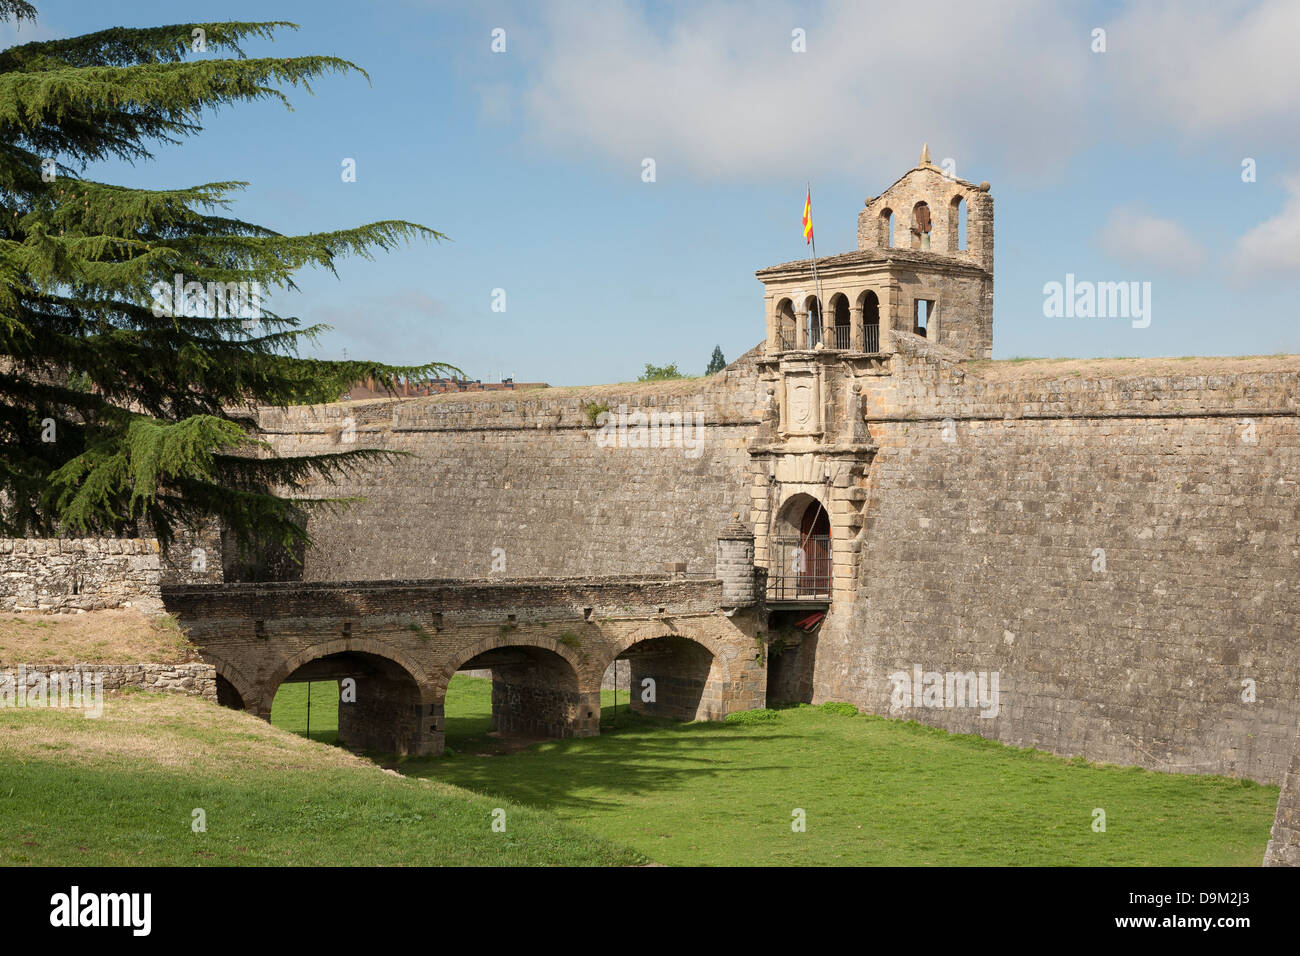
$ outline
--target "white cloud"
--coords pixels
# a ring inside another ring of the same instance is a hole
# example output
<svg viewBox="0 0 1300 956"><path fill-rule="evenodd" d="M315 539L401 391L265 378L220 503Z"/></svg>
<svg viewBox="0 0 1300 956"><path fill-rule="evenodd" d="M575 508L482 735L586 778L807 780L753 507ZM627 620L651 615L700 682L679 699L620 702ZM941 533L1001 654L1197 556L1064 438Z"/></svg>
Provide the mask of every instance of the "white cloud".
<svg viewBox="0 0 1300 956"><path fill-rule="evenodd" d="M1098 237L1099 246L1109 255L1118 259L1186 272L1195 271L1205 260L1205 251L1178 222L1150 215L1135 207L1124 206L1113 209Z"/></svg>
<svg viewBox="0 0 1300 956"><path fill-rule="evenodd" d="M1108 58L1113 58L1117 81L1111 93L1116 106L1130 117L1199 137L1237 132L1296 137L1295 107L1300 95L1300 58L1295 51L1296 36L1300 36L1300 5L1293 0L1230 0L1164 0L1133 6L1108 27Z"/></svg>
<svg viewBox="0 0 1300 956"><path fill-rule="evenodd" d="M1232 255L1233 270L1239 277L1278 276L1294 280L1300 277L1300 174L1285 179L1288 198L1276 215L1260 223L1237 240Z"/></svg>
<svg viewBox="0 0 1300 956"><path fill-rule="evenodd" d="M523 100L535 138L570 155L595 152L638 173L643 157L655 158L659 180L691 173L721 179L852 172L869 182L898 173L901 151L911 161L928 140L936 158L955 157L959 176L995 156L1027 172L1066 155L1083 131L1059 118L1078 110L1089 61L1085 30L1061 30L1057 11L1029 0L1006 0L977 7L955 0L872 7L841 3L811 12L780 3L734 5L727 2L673 9L669 24L652 23L640 6L628 3L592 5L556 4L546 8L539 44L514 46L530 69ZM806 30L807 53L791 52L791 31Z"/></svg>
<svg viewBox="0 0 1300 956"><path fill-rule="evenodd" d="M1089 11L1044 0L1002 0L976 5L956 0L911 4L832 3L808 9L775 0L757 5L720 2L650 8L631 1L595 5L553 2L520 17L540 16L540 24L516 31L511 49L528 73L518 100L532 139L569 156L596 156L638 174L643 157L655 158L659 181L686 174L721 180L851 174L864 183L890 177L928 140L936 162L954 156L959 176L980 179L981 169L998 168L1022 181L1061 176L1076 153L1109 142L1127 147L1175 137L1209 142L1213 136L1240 135L1244 157L1300 138L1293 107L1300 98L1300 58L1290 49L1300 31L1300 5L1293 0L1155 2L1130 6L1107 20L1108 6ZM1091 52L1091 30L1107 29L1108 52ZM806 30L807 53L791 52L791 30ZM485 112L499 112L499 93L484 96Z"/></svg>

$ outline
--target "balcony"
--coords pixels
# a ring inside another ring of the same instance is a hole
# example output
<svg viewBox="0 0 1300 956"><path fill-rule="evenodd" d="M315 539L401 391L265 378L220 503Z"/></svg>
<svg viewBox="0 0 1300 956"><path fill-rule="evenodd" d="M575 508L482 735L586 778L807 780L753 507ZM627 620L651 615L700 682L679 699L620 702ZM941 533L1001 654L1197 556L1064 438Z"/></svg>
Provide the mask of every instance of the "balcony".
<svg viewBox="0 0 1300 956"><path fill-rule="evenodd" d="M768 602L800 602L827 603L831 597L832 571L830 536L777 537L770 540L770 555L767 596Z"/></svg>
<svg viewBox="0 0 1300 956"><path fill-rule="evenodd" d="M826 348L848 351L852 348L852 338L851 327L846 325L836 325L826 330ZM874 323L863 326L863 342L861 351L868 353L879 353L881 338L879 324ZM798 349L796 334L793 329L782 329L777 332L777 351L793 351ZM820 326L815 326L808 330L808 342L805 349L814 349L822 340L823 334Z"/></svg>

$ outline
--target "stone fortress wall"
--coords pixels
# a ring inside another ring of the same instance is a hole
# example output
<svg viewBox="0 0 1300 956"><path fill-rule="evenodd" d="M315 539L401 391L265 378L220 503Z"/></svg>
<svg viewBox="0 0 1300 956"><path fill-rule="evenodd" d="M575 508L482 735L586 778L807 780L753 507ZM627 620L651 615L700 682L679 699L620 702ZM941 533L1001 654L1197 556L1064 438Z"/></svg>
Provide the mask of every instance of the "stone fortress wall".
<svg viewBox="0 0 1300 956"><path fill-rule="evenodd" d="M1295 750L1300 708L1300 362L1299 358L991 362L993 214L990 186L953 179L931 164L926 148L918 165L866 206L859 219L859 250L824 259L826 303L816 302L807 262L764 268L767 339L717 376L700 380L351 402L261 412L259 427L277 455L369 448L406 453L302 490L305 496L362 499L343 511L314 510L307 525L314 543L297 565L278 564L305 582L565 578L658 573L727 578L723 589L741 589L735 557L743 552L767 573L794 533L826 540L811 577L758 608L768 700L851 701L866 710L1061 754L1172 771L1227 774L1284 785L1269 861L1296 860ZM996 706L899 691L911 675L968 675L997 681ZM819 606L827 615L809 634L790 626ZM925 338L911 320L927 302ZM963 204L968 212L964 247L956 229ZM0 568L32 574L1 553ZM721 534L732 550L718 562Z"/></svg>
<svg viewBox="0 0 1300 956"><path fill-rule="evenodd" d="M1283 782L1274 824L1272 828L1264 859L1264 866L1300 866L1300 738L1297 738L1289 771Z"/></svg>
<svg viewBox="0 0 1300 956"><path fill-rule="evenodd" d="M681 565L691 576L713 574L719 529L731 515L748 508L746 441L757 419L757 380L751 361L743 358L716 377L694 381L354 403L263 411L260 427L280 455L363 448L399 449L408 457L363 468L352 477L326 486L309 486L304 493L365 498L345 511L312 513L307 527L316 545L305 554L301 572L306 581L602 575L664 572L664 564Z"/></svg>
<svg viewBox="0 0 1300 956"><path fill-rule="evenodd" d="M1300 568L1300 369L1256 372L1247 360L1213 359L1217 372L1160 376L1129 373L1118 359L1093 377L997 364L992 379L919 336L897 335L889 374L864 380L860 412L879 450L868 472L855 597L834 603L820 632L777 658L769 678L769 697L849 700L869 710L1064 754L1170 770L1223 773L1276 783L1285 775L1300 718L1300 672L1296 653ZM343 421L353 417L358 444L402 448L412 455L329 490L369 500L342 515L313 517L304 574L312 580L637 573L684 561L690 573L712 573L716 537L734 513L748 507L746 441L761 416L760 388L743 363L675 394L632 386L541 392L503 402L450 398L295 409L262 421L279 452L288 454L331 447ZM691 459L678 449L602 447L583 417L584 401L646 409L704 408L708 428L703 452ZM891 674L916 665L930 672L999 672L1001 704L997 718L960 708L891 710ZM492 548L505 551L504 570L491 572Z"/></svg>
<svg viewBox="0 0 1300 956"><path fill-rule="evenodd" d="M1218 373L982 380L922 340L904 341L895 375L864 395L864 418L879 448L870 473L856 599L849 608L835 607L817 642L812 684L815 699L848 699L875 713L890 713L897 671L999 672L1002 705L996 718L958 707L911 709L902 715L951 730L1093 759L1176 771L1222 773L1276 783L1286 774L1300 717L1300 363L1285 371L1237 371L1234 359L1217 360Z"/></svg>

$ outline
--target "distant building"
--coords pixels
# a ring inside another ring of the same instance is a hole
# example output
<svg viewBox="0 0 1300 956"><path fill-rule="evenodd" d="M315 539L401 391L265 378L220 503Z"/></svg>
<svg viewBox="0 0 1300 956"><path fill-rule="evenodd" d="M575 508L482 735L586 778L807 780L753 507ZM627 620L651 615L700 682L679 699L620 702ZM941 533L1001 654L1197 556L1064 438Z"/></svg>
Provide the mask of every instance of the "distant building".
<svg viewBox="0 0 1300 956"><path fill-rule="evenodd" d="M393 396L406 397L421 397L453 392L512 390L518 387L535 388L548 386L544 383L522 383L518 386L511 377L500 381L485 383L479 380L448 378L438 378L420 382L400 381L394 384L391 391L373 379L355 383L340 396L340 400L360 400Z"/></svg>

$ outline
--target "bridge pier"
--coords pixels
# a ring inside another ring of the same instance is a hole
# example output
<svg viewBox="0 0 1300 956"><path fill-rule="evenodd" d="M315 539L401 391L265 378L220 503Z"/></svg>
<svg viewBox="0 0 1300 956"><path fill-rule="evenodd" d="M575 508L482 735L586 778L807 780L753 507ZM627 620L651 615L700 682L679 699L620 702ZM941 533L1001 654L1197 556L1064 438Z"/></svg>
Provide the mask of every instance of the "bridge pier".
<svg viewBox="0 0 1300 956"><path fill-rule="evenodd" d="M600 706L599 692L585 693L559 689L539 683L515 682L499 679L494 675L492 693L493 729L503 734L516 736L568 738L599 735Z"/></svg>
<svg viewBox="0 0 1300 956"><path fill-rule="evenodd" d="M685 721L720 719L726 714L729 701L729 686L723 665L702 645L682 637L666 636L636 644L622 655L630 664L630 707L635 712Z"/></svg>
<svg viewBox="0 0 1300 956"><path fill-rule="evenodd" d="M419 690L407 677L375 674L356 678L356 697L354 703L341 698L338 711L339 742L350 749L416 756L440 753L442 748L433 731L433 721L422 704Z"/></svg>

